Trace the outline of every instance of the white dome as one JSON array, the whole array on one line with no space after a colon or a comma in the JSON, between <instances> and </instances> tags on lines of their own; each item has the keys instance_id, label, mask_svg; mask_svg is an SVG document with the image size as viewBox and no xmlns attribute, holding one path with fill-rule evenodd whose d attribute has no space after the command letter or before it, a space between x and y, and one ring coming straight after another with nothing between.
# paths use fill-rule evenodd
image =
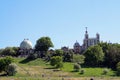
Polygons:
<instances>
[{"instance_id":1,"label":"white dome","mask_svg":"<svg viewBox=\"0 0 120 80\"><path fill-rule=\"evenodd\" d=\"M29 39L25 39L21 42L20 47L22 49L32 49L32 45L31 41L27 40Z\"/></svg>"}]
</instances>

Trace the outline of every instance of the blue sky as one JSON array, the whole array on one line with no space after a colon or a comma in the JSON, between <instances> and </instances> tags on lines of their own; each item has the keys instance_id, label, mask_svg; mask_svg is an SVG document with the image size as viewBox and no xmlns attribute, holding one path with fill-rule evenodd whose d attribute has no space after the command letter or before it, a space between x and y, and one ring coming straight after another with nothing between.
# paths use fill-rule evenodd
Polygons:
<instances>
[{"instance_id":1,"label":"blue sky","mask_svg":"<svg viewBox=\"0 0 120 80\"><path fill-rule=\"evenodd\" d=\"M120 41L120 36L119 38L120 30L120 0L0 0L0 48L4 48L10 46L19 46L21 42L25 38L29 38L29 40L33 43L33 47L35 44L37 39L38 39L43 36L49 36L54 44L54 48L60 48L63 46L68 46L72 49L74 42L75 44L76 40L82 45L85 31L85 27L88 27L89 36L91 37L95 37L96 33L100 33L101 40L104 41L110 41L114 43L119 43Z\"/></svg>"}]
</instances>

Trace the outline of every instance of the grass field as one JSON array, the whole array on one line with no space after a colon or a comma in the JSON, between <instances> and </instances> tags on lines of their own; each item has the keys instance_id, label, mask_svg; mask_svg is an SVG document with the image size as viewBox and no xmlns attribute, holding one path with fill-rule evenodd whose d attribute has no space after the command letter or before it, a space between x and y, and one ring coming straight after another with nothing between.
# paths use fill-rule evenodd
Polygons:
<instances>
[{"instance_id":1,"label":"grass field","mask_svg":"<svg viewBox=\"0 0 120 80\"><path fill-rule=\"evenodd\" d=\"M55 69L46 62L40 59L38 59L31 61L27 61L23 59L25 58L15 58L15 62L18 66L18 73L14 76L6 76L8 77L2 76L1 75L0 80L90 80L91 77L94 77L95 79L96 80L120 80L120 77L113 76L115 75L115 72L109 69L109 72L105 75L103 75L103 68L81 68L85 70L85 73L84 74L80 74L80 72L74 72L73 69L73 63L64 63L64 67L60 70Z\"/></svg>"}]
</instances>

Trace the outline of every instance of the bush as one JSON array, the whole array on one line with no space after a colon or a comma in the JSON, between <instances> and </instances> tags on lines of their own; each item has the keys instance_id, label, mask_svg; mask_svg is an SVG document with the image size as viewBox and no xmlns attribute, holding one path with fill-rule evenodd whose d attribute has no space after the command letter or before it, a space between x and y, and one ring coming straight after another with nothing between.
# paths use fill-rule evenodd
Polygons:
<instances>
[{"instance_id":1,"label":"bush","mask_svg":"<svg viewBox=\"0 0 120 80\"><path fill-rule=\"evenodd\" d=\"M80 74L84 74L85 72L86 71L82 69L80 72Z\"/></svg>"},{"instance_id":2,"label":"bush","mask_svg":"<svg viewBox=\"0 0 120 80\"><path fill-rule=\"evenodd\" d=\"M51 58L50 63L51 66L56 66L54 67L59 68L63 67L62 59L63 58L59 56L55 56Z\"/></svg>"},{"instance_id":3,"label":"bush","mask_svg":"<svg viewBox=\"0 0 120 80\"><path fill-rule=\"evenodd\" d=\"M62 68L63 67L63 63L61 62L58 64L56 64L56 68Z\"/></svg>"},{"instance_id":4,"label":"bush","mask_svg":"<svg viewBox=\"0 0 120 80\"><path fill-rule=\"evenodd\" d=\"M0 72L5 71L8 65L12 63L14 61L12 57L6 56L8 57L1 58L0 61Z\"/></svg>"},{"instance_id":5,"label":"bush","mask_svg":"<svg viewBox=\"0 0 120 80\"><path fill-rule=\"evenodd\" d=\"M81 67L80 65L76 63L75 65L74 63L74 71L78 72Z\"/></svg>"},{"instance_id":6,"label":"bush","mask_svg":"<svg viewBox=\"0 0 120 80\"><path fill-rule=\"evenodd\" d=\"M118 62L117 65L117 75L120 76L120 62Z\"/></svg>"},{"instance_id":7,"label":"bush","mask_svg":"<svg viewBox=\"0 0 120 80\"><path fill-rule=\"evenodd\" d=\"M10 76L12 76L16 74L17 72L17 65L12 63L13 64L9 64L6 70L7 74Z\"/></svg>"},{"instance_id":8,"label":"bush","mask_svg":"<svg viewBox=\"0 0 120 80\"><path fill-rule=\"evenodd\" d=\"M29 56L27 58L32 60L37 59L37 54L36 53L33 53L29 54Z\"/></svg>"},{"instance_id":9,"label":"bush","mask_svg":"<svg viewBox=\"0 0 120 80\"><path fill-rule=\"evenodd\" d=\"M106 67L103 71L103 74L106 75L109 71Z\"/></svg>"}]
</instances>

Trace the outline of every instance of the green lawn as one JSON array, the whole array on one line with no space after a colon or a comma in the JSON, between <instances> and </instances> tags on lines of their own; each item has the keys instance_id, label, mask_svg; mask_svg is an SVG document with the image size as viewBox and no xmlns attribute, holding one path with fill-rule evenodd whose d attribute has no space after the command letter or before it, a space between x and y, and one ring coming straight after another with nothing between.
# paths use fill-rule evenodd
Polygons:
<instances>
[{"instance_id":1,"label":"green lawn","mask_svg":"<svg viewBox=\"0 0 120 80\"><path fill-rule=\"evenodd\" d=\"M110 69L108 69L108 73L105 75L103 74L103 70L106 68L82 68L79 70L84 70L85 71L84 74L80 74L80 72L74 72L73 67L73 63L64 63L64 67L61 69L66 72L74 73L74 76L80 77L79 76L87 77L85 76L89 77L93 76L98 77L105 76L106 77L115 76L115 71L114 71Z\"/></svg>"},{"instance_id":2,"label":"green lawn","mask_svg":"<svg viewBox=\"0 0 120 80\"><path fill-rule=\"evenodd\" d=\"M13 79L18 80L48 80L50 77L50 80L60 80L63 78L61 77L70 78L80 78L80 80L85 80L91 77L100 78L102 77L103 79L101 80L109 80L111 78L116 78L111 80L119 80L118 78L120 77L113 77L115 74L115 72L110 69L109 68L109 72L105 75L103 75L103 72L104 68L80 68L86 71L85 72L84 74L80 74L80 72L74 72L73 67L73 63L64 63L64 67L59 71L55 71L57 70L55 69L51 66L50 66L48 62L43 61L42 59L38 59L30 61L23 60L25 59L23 58L14 58L15 60L15 62L18 66L18 72L15 76L7 77L1 77L0 80L9 80L13 78ZM42 77L43 73L45 77ZM65 80L67 80L66 78Z\"/></svg>"}]
</instances>

